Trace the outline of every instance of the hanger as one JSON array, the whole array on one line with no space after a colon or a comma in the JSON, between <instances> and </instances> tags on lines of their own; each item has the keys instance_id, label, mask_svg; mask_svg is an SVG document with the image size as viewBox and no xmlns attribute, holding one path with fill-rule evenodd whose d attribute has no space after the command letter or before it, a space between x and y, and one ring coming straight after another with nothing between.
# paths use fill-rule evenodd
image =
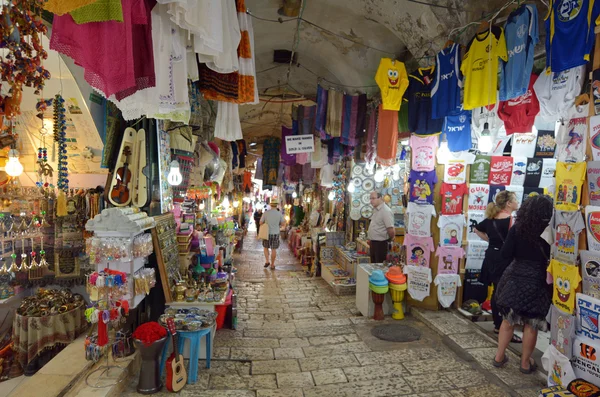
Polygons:
<instances>
[{"instance_id":1,"label":"hanger","mask_svg":"<svg viewBox=\"0 0 600 397\"><path fill-rule=\"evenodd\" d=\"M585 93L583 94L578 96L575 100L575 105L578 106L590 102L590 99L589 94Z\"/></svg>"},{"instance_id":2,"label":"hanger","mask_svg":"<svg viewBox=\"0 0 600 397\"><path fill-rule=\"evenodd\" d=\"M447 40L443 47L443 49L445 49L451 47L454 43L454 41L450 39L448 40Z\"/></svg>"},{"instance_id":3,"label":"hanger","mask_svg":"<svg viewBox=\"0 0 600 397\"><path fill-rule=\"evenodd\" d=\"M484 32L485 30L489 30L490 26L490 24L487 20L483 20L479 25L476 31L476 34Z\"/></svg>"}]
</instances>

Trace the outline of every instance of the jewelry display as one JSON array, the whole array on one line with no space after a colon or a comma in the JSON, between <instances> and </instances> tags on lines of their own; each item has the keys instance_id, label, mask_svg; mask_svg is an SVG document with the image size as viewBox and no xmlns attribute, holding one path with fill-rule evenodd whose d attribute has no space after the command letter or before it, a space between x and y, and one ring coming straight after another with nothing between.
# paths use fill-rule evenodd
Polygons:
<instances>
[{"instance_id":1,"label":"jewelry display","mask_svg":"<svg viewBox=\"0 0 600 397\"><path fill-rule=\"evenodd\" d=\"M57 185L58 189L65 192L69 189L68 170L66 136L66 120L64 103L64 99L59 93L55 97L53 104L54 110L54 140L58 145L58 152L59 156L58 165L58 174Z\"/></svg>"}]
</instances>

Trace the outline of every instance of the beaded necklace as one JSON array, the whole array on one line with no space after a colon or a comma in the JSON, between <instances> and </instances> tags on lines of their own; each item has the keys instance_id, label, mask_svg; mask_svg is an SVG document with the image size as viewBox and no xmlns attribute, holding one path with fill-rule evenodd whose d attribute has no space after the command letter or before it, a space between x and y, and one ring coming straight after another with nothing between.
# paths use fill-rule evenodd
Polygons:
<instances>
[{"instance_id":1,"label":"beaded necklace","mask_svg":"<svg viewBox=\"0 0 600 397\"><path fill-rule=\"evenodd\" d=\"M59 156L58 165L58 172L57 185L58 189L65 192L68 191L69 186L67 162L66 128L66 118L65 113L64 100L60 94L56 94L54 101L54 139L58 146L58 152Z\"/></svg>"}]
</instances>

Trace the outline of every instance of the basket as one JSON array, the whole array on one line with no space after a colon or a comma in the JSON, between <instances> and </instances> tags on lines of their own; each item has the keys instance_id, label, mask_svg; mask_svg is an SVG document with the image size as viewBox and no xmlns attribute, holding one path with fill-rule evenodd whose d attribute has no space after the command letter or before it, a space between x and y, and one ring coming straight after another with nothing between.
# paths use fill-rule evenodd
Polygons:
<instances>
[{"instance_id":1,"label":"basket","mask_svg":"<svg viewBox=\"0 0 600 397\"><path fill-rule=\"evenodd\" d=\"M346 296L355 295L356 293L356 284L339 284L334 281L334 282L329 283L334 293L338 296Z\"/></svg>"}]
</instances>

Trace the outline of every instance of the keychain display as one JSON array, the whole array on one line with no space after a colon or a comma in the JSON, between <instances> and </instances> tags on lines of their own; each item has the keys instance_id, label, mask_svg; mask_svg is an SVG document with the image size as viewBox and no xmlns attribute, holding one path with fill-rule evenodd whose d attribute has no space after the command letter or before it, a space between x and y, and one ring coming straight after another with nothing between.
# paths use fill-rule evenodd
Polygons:
<instances>
[{"instance_id":1,"label":"keychain display","mask_svg":"<svg viewBox=\"0 0 600 397\"><path fill-rule=\"evenodd\" d=\"M133 253L134 257L145 257L151 255L153 252L153 245L152 238L151 234L146 233L135 237L133 244Z\"/></svg>"},{"instance_id":2,"label":"keychain display","mask_svg":"<svg viewBox=\"0 0 600 397\"><path fill-rule=\"evenodd\" d=\"M156 284L156 276L154 268L143 268L134 274L134 285L135 293L142 292L147 295L149 294L151 288L153 288Z\"/></svg>"}]
</instances>

